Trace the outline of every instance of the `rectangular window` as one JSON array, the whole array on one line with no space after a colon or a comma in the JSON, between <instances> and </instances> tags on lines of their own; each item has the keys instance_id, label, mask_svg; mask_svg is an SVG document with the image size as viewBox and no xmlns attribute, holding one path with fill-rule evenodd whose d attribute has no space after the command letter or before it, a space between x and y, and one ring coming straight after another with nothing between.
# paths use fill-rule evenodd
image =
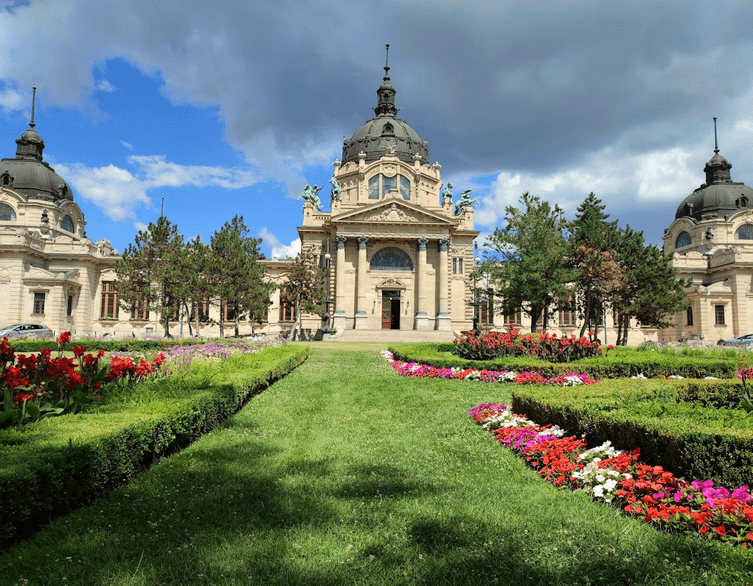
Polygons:
<instances>
[{"instance_id":1,"label":"rectangular window","mask_svg":"<svg viewBox=\"0 0 753 586\"><path fill-rule=\"evenodd\" d=\"M410 180L406 177L400 175L400 193L405 200L410 200Z\"/></svg>"},{"instance_id":2,"label":"rectangular window","mask_svg":"<svg viewBox=\"0 0 753 586\"><path fill-rule=\"evenodd\" d=\"M131 310L131 320L148 320L148 314L149 314L146 302L146 300L141 300L132 305Z\"/></svg>"},{"instance_id":3,"label":"rectangular window","mask_svg":"<svg viewBox=\"0 0 753 586\"><path fill-rule=\"evenodd\" d=\"M520 307L514 309L512 313L505 313L505 326L507 326L511 323L517 326L522 325L522 311Z\"/></svg>"},{"instance_id":4,"label":"rectangular window","mask_svg":"<svg viewBox=\"0 0 753 586\"><path fill-rule=\"evenodd\" d=\"M294 318L294 308L292 304L287 304L281 301L280 306L279 320L282 322L292 322Z\"/></svg>"},{"instance_id":5,"label":"rectangular window","mask_svg":"<svg viewBox=\"0 0 753 586\"><path fill-rule=\"evenodd\" d=\"M452 270L453 274L463 274L463 258L453 258L452 265Z\"/></svg>"},{"instance_id":6,"label":"rectangular window","mask_svg":"<svg viewBox=\"0 0 753 586\"><path fill-rule=\"evenodd\" d=\"M457 272L457 259L455 258L453 258L452 270L453 274L456 274Z\"/></svg>"},{"instance_id":7,"label":"rectangular window","mask_svg":"<svg viewBox=\"0 0 753 586\"><path fill-rule=\"evenodd\" d=\"M724 305L715 305L715 325L725 325L725 310Z\"/></svg>"},{"instance_id":8,"label":"rectangular window","mask_svg":"<svg viewBox=\"0 0 753 586\"><path fill-rule=\"evenodd\" d=\"M44 314L45 310L45 293L35 292L34 297L33 314L40 315Z\"/></svg>"},{"instance_id":9,"label":"rectangular window","mask_svg":"<svg viewBox=\"0 0 753 586\"><path fill-rule=\"evenodd\" d=\"M568 308L559 312L559 327L574 327L576 324L576 312L571 308L572 306L568 305Z\"/></svg>"},{"instance_id":10,"label":"rectangular window","mask_svg":"<svg viewBox=\"0 0 753 586\"><path fill-rule=\"evenodd\" d=\"M487 325L493 325L493 318L494 314L493 309L493 298L489 297L488 299L481 299L481 306L479 307L480 313L479 320L480 324Z\"/></svg>"},{"instance_id":11,"label":"rectangular window","mask_svg":"<svg viewBox=\"0 0 753 586\"><path fill-rule=\"evenodd\" d=\"M67 316L72 316L73 312L73 305L74 297L72 296L68 296L67 307Z\"/></svg>"},{"instance_id":12,"label":"rectangular window","mask_svg":"<svg viewBox=\"0 0 753 586\"><path fill-rule=\"evenodd\" d=\"M101 319L117 319L119 314L117 299L117 293L115 289L114 282L102 282L102 289Z\"/></svg>"},{"instance_id":13,"label":"rectangular window","mask_svg":"<svg viewBox=\"0 0 753 586\"><path fill-rule=\"evenodd\" d=\"M460 258L458 260L458 272L459 274L463 274L464 273L463 264L463 260L464 259Z\"/></svg>"},{"instance_id":14,"label":"rectangular window","mask_svg":"<svg viewBox=\"0 0 753 586\"><path fill-rule=\"evenodd\" d=\"M693 315L692 306L689 306L686 311L687 323L686 325L690 326L694 326L693 319Z\"/></svg>"},{"instance_id":15,"label":"rectangular window","mask_svg":"<svg viewBox=\"0 0 753 586\"><path fill-rule=\"evenodd\" d=\"M369 179L368 186L368 194L369 192L368 199L379 199L379 175L375 175Z\"/></svg>"},{"instance_id":16,"label":"rectangular window","mask_svg":"<svg viewBox=\"0 0 753 586\"><path fill-rule=\"evenodd\" d=\"M195 323L196 317L197 305L199 308L199 319L200 323L205 323L209 321L208 313L209 303L206 301L200 302L202 303L193 302L191 306L190 319L191 323Z\"/></svg>"},{"instance_id":17,"label":"rectangular window","mask_svg":"<svg viewBox=\"0 0 753 586\"><path fill-rule=\"evenodd\" d=\"M390 177L382 176L382 199L392 190L397 188L397 176Z\"/></svg>"}]
</instances>

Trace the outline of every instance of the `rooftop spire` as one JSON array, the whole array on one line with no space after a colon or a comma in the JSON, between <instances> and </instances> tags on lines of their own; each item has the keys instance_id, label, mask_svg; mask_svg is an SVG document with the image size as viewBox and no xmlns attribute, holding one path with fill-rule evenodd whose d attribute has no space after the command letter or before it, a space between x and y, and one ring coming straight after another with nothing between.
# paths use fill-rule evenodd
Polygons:
<instances>
[{"instance_id":1,"label":"rooftop spire","mask_svg":"<svg viewBox=\"0 0 753 586\"><path fill-rule=\"evenodd\" d=\"M383 82L377 91L378 99L378 104L374 111L377 116L384 115L396 116L398 109L395 107L394 100L396 92L390 81L388 59L389 43L386 46L386 63L384 68L385 72Z\"/></svg>"},{"instance_id":2,"label":"rooftop spire","mask_svg":"<svg viewBox=\"0 0 753 586\"><path fill-rule=\"evenodd\" d=\"M714 156L706 164L704 168L706 176L706 185L711 185L717 183L730 183L731 179L730 170L732 166L723 156L719 154L717 132L716 117L713 117L714 123L715 143Z\"/></svg>"},{"instance_id":3,"label":"rooftop spire","mask_svg":"<svg viewBox=\"0 0 753 586\"><path fill-rule=\"evenodd\" d=\"M34 121L35 111L35 96L37 87L33 85L32 111L31 116L30 127L33 129L36 125Z\"/></svg>"}]
</instances>

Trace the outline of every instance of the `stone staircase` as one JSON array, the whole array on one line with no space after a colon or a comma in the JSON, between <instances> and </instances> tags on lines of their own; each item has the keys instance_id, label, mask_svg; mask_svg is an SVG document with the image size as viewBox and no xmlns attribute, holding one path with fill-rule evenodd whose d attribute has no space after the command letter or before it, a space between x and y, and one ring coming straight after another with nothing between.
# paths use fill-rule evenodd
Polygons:
<instances>
[{"instance_id":1,"label":"stone staircase","mask_svg":"<svg viewBox=\"0 0 753 586\"><path fill-rule=\"evenodd\" d=\"M351 330L349 329L335 335L330 340L344 343L355 342L382 342L386 344L390 343L411 342L451 342L460 335L452 331L441 331L389 330L385 329L375 330Z\"/></svg>"}]
</instances>

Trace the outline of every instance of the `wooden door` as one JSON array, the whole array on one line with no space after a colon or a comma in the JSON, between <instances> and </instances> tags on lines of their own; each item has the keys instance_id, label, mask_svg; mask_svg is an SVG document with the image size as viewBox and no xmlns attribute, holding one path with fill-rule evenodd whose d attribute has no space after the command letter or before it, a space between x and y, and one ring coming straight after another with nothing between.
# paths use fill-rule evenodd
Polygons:
<instances>
[{"instance_id":1,"label":"wooden door","mask_svg":"<svg viewBox=\"0 0 753 586\"><path fill-rule=\"evenodd\" d=\"M391 329L391 310L392 304L391 299L387 296L383 296L382 301L382 329Z\"/></svg>"}]
</instances>

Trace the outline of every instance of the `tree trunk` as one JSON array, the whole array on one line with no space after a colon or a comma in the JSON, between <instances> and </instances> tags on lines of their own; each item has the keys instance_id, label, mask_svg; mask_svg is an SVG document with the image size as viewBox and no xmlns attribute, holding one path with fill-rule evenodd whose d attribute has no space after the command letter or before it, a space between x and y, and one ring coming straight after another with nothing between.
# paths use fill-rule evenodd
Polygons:
<instances>
[{"instance_id":1,"label":"tree trunk","mask_svg":"<svg viewBox=\"0 0 753 586\"><path fill-rule=\"evenodd\" d=\"M584 321L580 333L580 337L584 337L587 330L589 330L591 313L591 287L587 287L585 295L586 305L584 317Z\"/></svg>"},{"instance_id":2,"label":"tree trunk","mask_svg":"<svg viewBox=\"0 0 753 586\"><path fill-rule=\"evenodd\" d=\"M234 334L236 338L239 338L239 314L237 310L237 304L236 307L235 317L234 326Z\"/></svg>"},{"instance_id":3,"label":"tree trunk","mask_svg":"<svg viewBox=\"0 0 753 586\"><path fill-rule=\"evenodd\" d=\"M219 334L220 338L224 338L224 315L225 303L223 299L220 299L219 310L220 308L219 323Z\"/></svg>"},{"instance_id":4,"label":"tree trunk","mask_svg":"<svg viewBox=\"0 0 753 586\"><path fill-rule=\"evenodd\" d=\"M196 304L197 307L196 312L196 337L200 337L200 316L201 308L203 304L199 301L197 301Z\"/></svg>"}]
</instances>

